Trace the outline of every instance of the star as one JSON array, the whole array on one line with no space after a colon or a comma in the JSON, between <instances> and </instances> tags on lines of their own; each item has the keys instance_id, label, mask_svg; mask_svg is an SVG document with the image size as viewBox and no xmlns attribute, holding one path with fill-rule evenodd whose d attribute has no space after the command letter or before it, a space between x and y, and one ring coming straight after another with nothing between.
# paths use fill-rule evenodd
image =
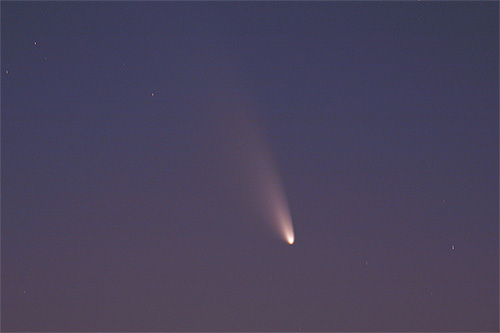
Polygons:
<instances>
[{"instance_id":1,"label":"star","mask_svg":"<svg viewBox=\"0 0 500 333\"><path fill-rule=\"evenodd\" d=\"M453 244L451 247L452 250L455 250L455 246Z\"/></svg>"},{"instance_id":2,"label":"star","mask_svg":"<svg viewBox=\"0 0 500 333\"><path fill-rule=\"evenodd\" d=\"M151 96L154 97L154 93L151 93Z\"/></svg>"}]
</instances>

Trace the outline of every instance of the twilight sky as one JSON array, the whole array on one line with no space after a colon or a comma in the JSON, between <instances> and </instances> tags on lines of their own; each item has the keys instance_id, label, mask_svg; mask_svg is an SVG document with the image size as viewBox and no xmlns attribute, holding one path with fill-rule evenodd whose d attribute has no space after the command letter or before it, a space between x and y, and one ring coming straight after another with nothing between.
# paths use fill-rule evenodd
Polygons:
<instances>
[{"instance_id":1,"label":"twilight sky","mask_svg":"<svg viewBox=\"0 0 500 333\"><path fill-rule=\"evenodd\" d=\"M499 2L124 2L1 2L1 7L1 321L3 331L499 331ZM278 202L290 208L296 242L289 246L275 230Z\"/></svg>"}]
</instances>

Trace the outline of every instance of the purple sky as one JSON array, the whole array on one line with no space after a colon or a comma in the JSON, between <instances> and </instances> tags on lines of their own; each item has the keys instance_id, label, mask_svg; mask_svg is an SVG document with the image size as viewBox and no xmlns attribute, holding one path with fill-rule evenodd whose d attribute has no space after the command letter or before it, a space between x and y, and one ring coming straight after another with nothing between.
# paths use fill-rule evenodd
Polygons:
<instances>
[{"instance_id":1,"label":"purple sky","mask_svg":"<svg viewBox=\"0 0 500 333\"><path fill-rule=\"evenodd\" d=\"M1 167L2 171L1 278L1 331L499 331L499 2L1 2ZM261 190L263 175L255 158L264 152L276 164L293 220L296 242L290 246L271 231Z\"/></svg>"}]
</instances>

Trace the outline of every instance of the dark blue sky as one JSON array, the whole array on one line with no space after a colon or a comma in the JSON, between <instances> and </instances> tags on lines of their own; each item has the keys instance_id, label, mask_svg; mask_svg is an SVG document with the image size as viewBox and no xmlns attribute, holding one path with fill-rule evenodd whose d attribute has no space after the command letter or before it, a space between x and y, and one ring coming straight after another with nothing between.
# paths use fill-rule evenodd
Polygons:
<instances>
[{"instance_id":1,"label":"dark blue sky","mask_svg":"<svg viewBox=\"0 0 500 333\"><path fill-rule=\"evenodd\" d=\"M499 135L499 2L254 2L1 2L2 243L2 331L498 331L499 327ZM259 146L253 140L264 140L276 162L293 220L296 241L291 247L266 228L267 222L252 196L259 192L248 172L260 177L251 155Z\"/></svg>"}]
</instances>

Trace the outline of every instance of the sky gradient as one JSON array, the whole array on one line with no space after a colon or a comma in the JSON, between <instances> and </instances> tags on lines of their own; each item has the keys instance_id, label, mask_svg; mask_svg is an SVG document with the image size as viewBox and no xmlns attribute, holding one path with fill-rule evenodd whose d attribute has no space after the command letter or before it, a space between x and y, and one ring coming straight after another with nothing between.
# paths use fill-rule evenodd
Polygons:
<instances>
[{"instance_id":1,"label":"sky gradient","mask_svg":"<svg viewBox=\"0 0 500 333\"><path fill-rule=\"evenodd\" d=\"M499 331L499 2L92 2L2 2L1 7L1 288L1 331ZM295 233L295 244L289 245L273 230L275 201L268 198L281 190L289 208Z\"/></svg>"}]
</instances>

